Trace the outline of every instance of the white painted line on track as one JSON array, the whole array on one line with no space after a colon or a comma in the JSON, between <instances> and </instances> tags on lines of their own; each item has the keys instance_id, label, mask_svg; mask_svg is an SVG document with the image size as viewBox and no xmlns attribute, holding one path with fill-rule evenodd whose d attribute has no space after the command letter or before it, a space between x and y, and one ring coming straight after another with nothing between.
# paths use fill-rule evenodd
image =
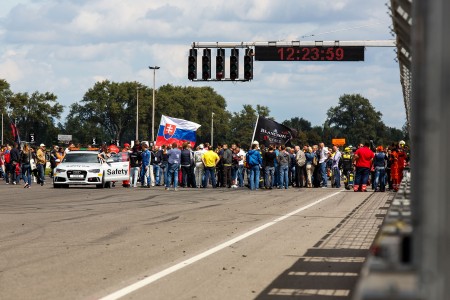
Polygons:
<instances>
[{"instance_id":1,"label":"white painted line on track","mask_svg":"<svg viewBox=\"0 0 450 300\"><path fill-rule=\"evenodd\" d=\"M210 249L175 265L159 272L128 286L121 289L111 294L99 299L100 300L114 300L119 299L166 276L194 263L236 243L286 219L296 214L314 206L329 198L333 197L343 191L344 190L334 193L313 202L309 204L284 215L274 220L260 226L252 230L232 239Z\"/></svg>"}]
</instances>

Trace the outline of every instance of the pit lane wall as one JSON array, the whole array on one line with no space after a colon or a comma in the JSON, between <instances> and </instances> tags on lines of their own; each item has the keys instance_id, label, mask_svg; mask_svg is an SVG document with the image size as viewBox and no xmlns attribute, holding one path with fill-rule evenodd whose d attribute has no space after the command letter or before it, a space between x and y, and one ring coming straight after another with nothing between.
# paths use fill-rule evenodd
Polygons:
<instances>
[{"instance_id":1,"label":"pit lane wall","mask_svg":"<svg viewBox=\"0 0 450 300\"><path fill-rule=\"evenodd\" d=\"M426 300L419 297L418 286L418 276L417 271L413 265L413 246L412 239L413 231L411 209L411 200L410 171L406 170L399 190L396 194L393 200L371 248L370 254L363 267L357 286L353 295L353 300L379 300L383 299L398 300Z\"/></svg>"}]
</instances>

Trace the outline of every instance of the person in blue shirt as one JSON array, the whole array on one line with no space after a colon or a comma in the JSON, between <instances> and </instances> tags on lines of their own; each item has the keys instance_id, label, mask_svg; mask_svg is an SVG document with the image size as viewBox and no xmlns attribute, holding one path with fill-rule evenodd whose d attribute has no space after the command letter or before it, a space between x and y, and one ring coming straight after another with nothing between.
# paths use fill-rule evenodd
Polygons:
<instances>
[{"instance_id":1,"label":"person in blue shirt","mask_svg":"<svg viewBox=\"0 0 450 300\"><path fill-rule=\"evenodd\" d=\"M262 159L258 144L252 144L251 150L247 152L247 162L249 166L250 178L249 177L250 183L250 189L253 190L258 190L259 188L260 170L262 163Z\"/></svg>"},{"instance_id":2,"label":"person in blue shirt","mask_svg":"<svg viewBox=\"0 0 450 300\"><path fill-rule=\"evenodd\" d=\"M169 190L170 184L171 186L172 179L173 177L174 187L175 192L178 188L178 173L180 168L181 156L181 150L177 147L177 143L175 141L172 145L172 149L171 149L167 151L168 157L168 170L166 182L165 190Z\"/></svg>"},{"instance_id":3,"label":"person in blue shirt","mask_svg":"<svg viewBox=\"0 0 450 300\"><path fill-rule=\"evenodd\" d=\"M142 146L142 151L141 155L142 163L140 174L141 182L141 186L150 188L151 186L150 167L151 157L152 153L150 152L149 147L147 143L143 143Z\"/></svg>"},{"instance_id":4,"label":"person in blue shirt","mask_svg":"<svg viewBox=\"0 0 450 300\"><path fill-rule=\"evenodd\" d=\"M386 171L387 159L388 159L386 154L384 151L383 146L378 146L376 150L376 153L373 160L373 165L375 170L374 187L375 191L380 192L385 192L386 180Z\"/></svg>"}]
</instances>

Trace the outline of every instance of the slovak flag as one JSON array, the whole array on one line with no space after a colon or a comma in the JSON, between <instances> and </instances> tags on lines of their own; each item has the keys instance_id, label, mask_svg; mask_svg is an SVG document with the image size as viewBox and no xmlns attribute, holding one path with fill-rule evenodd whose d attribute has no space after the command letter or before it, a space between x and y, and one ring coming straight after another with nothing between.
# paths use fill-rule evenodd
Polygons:
<instances>
[{"instance_id":1,"label":"slovak flag","mask_svg":"<svg viewBox=\"0 0 450 300\"><path fill-rule=\"evenodd\" d=\"M194 122L162 115L161 121L158 132L156 140L156 145L158 146L171 144L175 142L180 146L185 142L189 142L193 148L196 142L196 131L201 125Z\"/></svg>"}]
</instances>

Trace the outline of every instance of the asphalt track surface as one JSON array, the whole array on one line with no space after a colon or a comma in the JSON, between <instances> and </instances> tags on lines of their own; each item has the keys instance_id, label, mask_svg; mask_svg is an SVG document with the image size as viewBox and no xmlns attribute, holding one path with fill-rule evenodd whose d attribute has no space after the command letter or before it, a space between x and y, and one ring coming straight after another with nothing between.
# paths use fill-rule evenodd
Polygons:
<instances>
[{"instance_id":1,"label":"asphalt track surface","mask_svg":"<svg viewBox=\"0 0 450 300\"><path fill-rule=\"evenodd\" d=\"M300 189L251 191L247 189L185 189L166 191L161 187L128 189L120 187L101 189L86 187L54 190L51 185L33 185L31 189L8 185L1 181L0 186L0 299L254 299L350 299L362 265L394 194L390 193L356 193L342 189Z\"/></svg>"}]
</instances>

